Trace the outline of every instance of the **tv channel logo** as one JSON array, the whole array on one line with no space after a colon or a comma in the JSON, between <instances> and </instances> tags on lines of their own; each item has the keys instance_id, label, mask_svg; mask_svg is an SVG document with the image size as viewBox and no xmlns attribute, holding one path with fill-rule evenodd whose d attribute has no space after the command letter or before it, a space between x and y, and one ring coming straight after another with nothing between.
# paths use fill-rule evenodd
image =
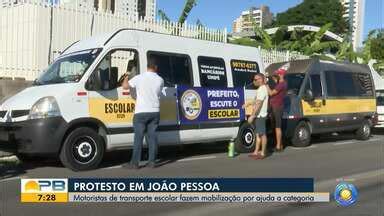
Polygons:
<instances>
[{"instance_id":1,"label":"tv channel logo","mask_svg":"<svg viewBox=\"0 0 384 216\"><path fill-rule=\"evenodd\" d=\"M55 179L51 178L53 179L21 179L21 193L67 193L68 191L68 179Z\"/></svg>"},{"instance_id":2,"label":"tv channel logo","mask_svg":"<svg viewBox=\"0 0 384 216\"><path fill-rule=\"evenodd\" d=\"M343 183L340 183L336 186L334 194L334 198L338 204L345 207L353 204L357 201L358 195L357 189L356 188L353 184L349 183L341 182Z\"/></svg>"}]
</instances>

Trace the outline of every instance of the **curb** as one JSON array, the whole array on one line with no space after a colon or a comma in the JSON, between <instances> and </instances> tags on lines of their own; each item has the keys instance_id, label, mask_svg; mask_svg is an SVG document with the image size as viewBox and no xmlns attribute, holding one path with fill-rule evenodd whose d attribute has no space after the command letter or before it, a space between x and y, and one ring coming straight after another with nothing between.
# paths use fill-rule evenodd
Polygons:
<instances>
[{"instance_id":1,"label":"curb","mask_svg":"<svg viewBox=\"0 0 384 216\"><path fill-rule=\"evenodd\" d=\"M9 156L1 157L0 158L0 164L3 163L16 163L20 162L18 158L14 155Z\"/></svg>"}]
</instances>

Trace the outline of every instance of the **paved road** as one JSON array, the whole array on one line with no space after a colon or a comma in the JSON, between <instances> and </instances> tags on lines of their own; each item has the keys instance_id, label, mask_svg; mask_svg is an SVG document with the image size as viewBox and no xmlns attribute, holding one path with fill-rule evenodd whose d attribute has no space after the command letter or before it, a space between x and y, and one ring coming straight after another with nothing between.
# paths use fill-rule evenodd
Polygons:
<instances>
[{"instance_id":1,"label":"paved road","mask_svg":"<svg viewBox=\"0 0 384 216\"><path fill-rule=\"evenodd\" d=\"M164 158L163 165L156 169L143 168L137 171L125 170L121 166L125 161L129 152L123 151L108 155L101 169L85 172L73 172L62 167L59 163L49 161L35 162L10 170L2 175L8 178L0 180L0 212L0 216L17 215L45 215L52 214L56 216L64 215L185 215L305 215L384 216L384 132L377 133L368 141L357 141L348 135L338 136L328 136L316 141L311 147L301 149L299 148L288 147L283 153L275 154L262 161L255 161L250 159L244 154L232 159L227 158L225 144L221 143L213 145L195 145L182 148L162 148L160 155ZM195 203L191 204L165 203L141 204L128 203L90 204L83 203L73 204L23 204L19 202L20 187L19 178L30 178L53 177L62 178L73 177L314 177L316 182L315 190L319 192L333 192L338 181L343 178L356 185L359 191L359 199L356 205L346 208L337 206L332 199L330 203L314 204L249 204Z\"/></svg>"}]
</instances>

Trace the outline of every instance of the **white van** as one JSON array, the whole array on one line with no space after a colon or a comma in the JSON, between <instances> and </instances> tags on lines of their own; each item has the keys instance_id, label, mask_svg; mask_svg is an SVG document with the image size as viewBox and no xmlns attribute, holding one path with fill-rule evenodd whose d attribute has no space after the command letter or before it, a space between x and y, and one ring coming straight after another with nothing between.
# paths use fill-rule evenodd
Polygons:
<instances>
[{"instance_id":1,"label":"white van","mask_svg":"<svg viewBox=\"0 0 384 216\"><path fill-rule=\"evenodd\" d=\"M384 128L384 89L378 89L377 91L376 89L377 105L377 109L378 121L376 126L374 127L380 128Z\"/></svg>"},{"instance_id":2,"label":"white van","mask_svg":"<svg viewBox=\"0 0 384 216\"><path fill-rule=\"evenodd\" d=\"M146 70L147 57L157 57L159 64L159 74L165 81L164 95L161 99L161 120L159 128L159 144L164 145L171 145L229 140L237 137L236 146L238 151L253 151L254 135L251 126L244 122L244 118L239 115L231 120L194 122L185 125L180 118L177 85L215 89L231 89L235 87L241 88L250 83L255 73L264 73L264 69L258 48L254 48L148 32L128 29L122 29L115 32L76 42L68 48L35 80L34 85L8 99L0 105L0 129L1 139L14 146L20 156L43 155L58 156L65 166L74 170L84 170L96 168L101 161L105 152L119 149L130 148L133 143L133 133L132 120L135 106L135 102L131 94L119 87L118 78L127 73L132 77ZM245 90L242 97L250 99L254 90ZM214 115L221 116L220 112Z\"/></svg>"},{"instance_id":3,"label":"white van","mask_svg":"<svg viewBox=\"0 0 384 216\"><path fill-rule=\"evenodd\" d=\"M375 87L376 97L377 113L377 117L375 127L378 128L384 128L384 78L375 70L373 66L376 62L376 60L371 60L368 64L369 67L371 71L372 76L374 81Z\"/></svg>"}]
</instances>

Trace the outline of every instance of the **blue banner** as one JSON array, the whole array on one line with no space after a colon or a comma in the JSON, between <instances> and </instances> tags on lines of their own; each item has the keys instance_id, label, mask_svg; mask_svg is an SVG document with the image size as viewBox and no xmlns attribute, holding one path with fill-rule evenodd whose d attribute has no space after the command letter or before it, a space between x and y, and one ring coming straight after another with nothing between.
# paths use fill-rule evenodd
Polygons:
<instances>
[{"instance_id":1,"label":"blue banner","mask_svg":"<svg viewBox=\"0 0 384 216\"><path fill-rule=\"evenodd\" d=\"M179 104L180 124L193 124L205 122L239 121L245 118L245 113L241 106L244 104L244 88L207 88L197 87L177 86L177 95Z\"/></svg>"},{"instance_id":2,"label":"blue banner","mask_svg":"<svg viewBox=\"0 0 384 216\"><path fill-rule=\"evenodd\" d=\"M68 181L68 192L297 192L314 192L314 180L311 178L190 178L186 179L182 178L166 178L162 179L158 178L148 179L149 178L137 179L108 179L70 178Z\"/></svg>"}]
</instances>

